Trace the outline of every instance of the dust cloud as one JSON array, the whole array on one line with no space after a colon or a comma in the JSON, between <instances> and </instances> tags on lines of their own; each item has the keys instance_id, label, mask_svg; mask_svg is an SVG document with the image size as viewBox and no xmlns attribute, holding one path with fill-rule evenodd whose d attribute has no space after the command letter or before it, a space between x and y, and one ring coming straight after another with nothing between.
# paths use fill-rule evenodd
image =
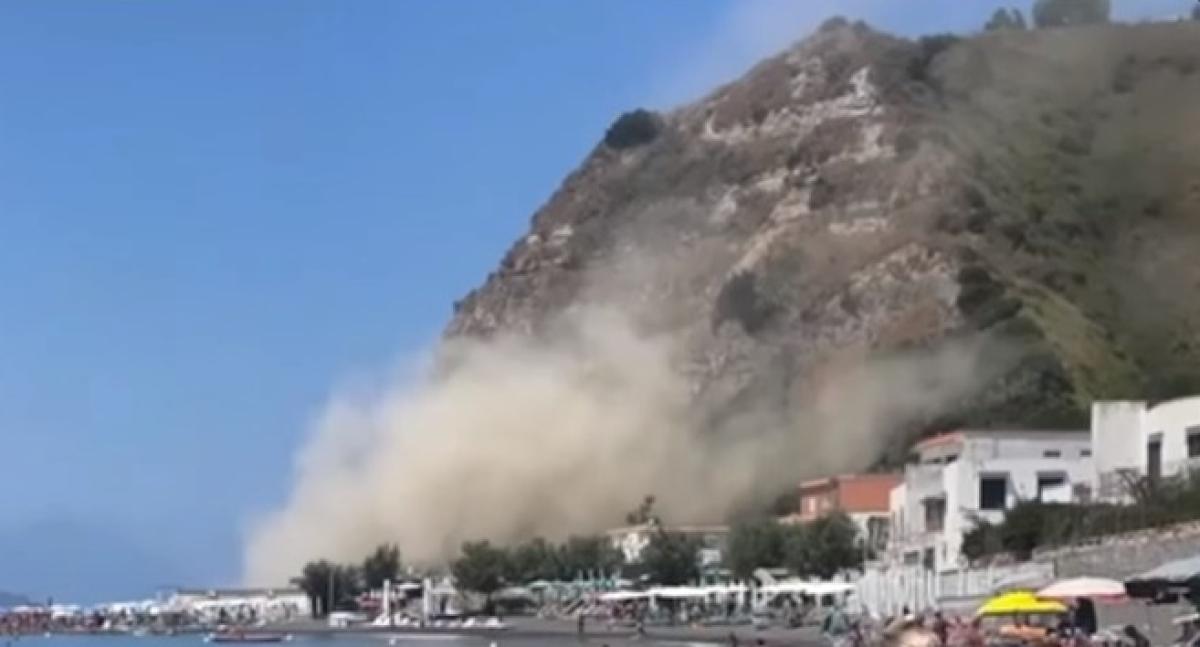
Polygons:
<instances>
[{"instance_id":1,"label":"dust cloud","mask_svg":"<svg viewBox=\"0 0 1200 647\"><path fill-rule=\"evenodd\" d=\"M670 521L720 521L751 494L780 489L814 473L865 467L875 457L882 438L897 422L960 397L977 384L986 345L979 341L948 344L937 350L828 371L804 412L746 411L736 417L737 433L715 432L701 424L702 403L694 403L685 380L672 368L673 339L640 334L618 310L583 307L565 314L546 338L500 337L487 341L453 340L438 350L436 373L415 384L396 384L371 397L335 397L298 457L291 499L253 529L245 550L245 580L254 585L279 585L312 559L358 560L380 541L398 542L408 562L435 563L451 557L464 540L486 538L500 542L598 531L622 523L624 513L649 492L657 496L661 513Z\"/></svg>"}]
</instances>

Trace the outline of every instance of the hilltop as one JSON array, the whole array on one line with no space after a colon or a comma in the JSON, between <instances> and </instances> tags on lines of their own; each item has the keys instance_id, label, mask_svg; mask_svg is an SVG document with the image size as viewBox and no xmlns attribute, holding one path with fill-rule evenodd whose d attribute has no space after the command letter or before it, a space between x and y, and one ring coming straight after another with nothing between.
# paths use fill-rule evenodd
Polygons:
<instances>
[{"instance_id":1,"label":"hilltop","mask_svg":"<svg viewBox=\"0 0 1200 647\"><path fill-rule=\"evenodd\" d=\"M1200 135L1191 118L1200 108L1200 23L1109 25L905 40L835 18L816 33L697 102L663 114L639 110L623 115L542 208L485 283L457 303L446 337L488 338L503 332L544 336L558 314L582 304L615 304L646 331L680 340L675 364L713 428L735 432L738 412L768 403L781 424L830 375L865 361L984 335L1011 348L972 393L897 423L897 439L956 425L1085 426L1091 399L1132 397L1158 399L1199 391L1200 266L1191 258L1200 247Z\"/></svg>"}]
</instances>

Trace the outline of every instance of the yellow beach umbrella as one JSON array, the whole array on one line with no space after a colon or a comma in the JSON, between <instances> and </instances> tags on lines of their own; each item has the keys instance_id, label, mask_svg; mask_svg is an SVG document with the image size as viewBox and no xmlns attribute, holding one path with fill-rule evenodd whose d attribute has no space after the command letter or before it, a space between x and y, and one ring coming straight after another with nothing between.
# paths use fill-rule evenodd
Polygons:
<instances>
[{"instance_id":1,"label":"yellow beach umbrella","mask_svg":"<svg viewBox=\"0 0 1200 647\"><path fill-rule=\"evenodd\" d=\"M1058 601L1042 599L1028 591L1016 591L999 595L988 600L977 611L977 616L1035 615L1053 615L1066 613L1067 607Z\"/></svg>"}]
</instances>

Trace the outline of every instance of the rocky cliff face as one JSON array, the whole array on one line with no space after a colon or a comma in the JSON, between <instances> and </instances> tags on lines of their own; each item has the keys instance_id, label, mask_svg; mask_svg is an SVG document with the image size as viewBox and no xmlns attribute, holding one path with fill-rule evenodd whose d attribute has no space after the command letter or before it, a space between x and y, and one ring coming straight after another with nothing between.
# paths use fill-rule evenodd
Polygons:
<instances>
[{"instance_id":1,"label":"rocky cliff face","mask_svg":"<svg viewBox=\"0 0 1200 647\"><path fill-rule=\"evenodd\" d=\"M615 303L647 331L668 332L681 342L676 364L714 420L729 415L749 400L798 400L826 368L904 349L929 348L978 331L1015 341L1020 349L1011 365L971 398L916 423L911 433L953 424L1086 425L1086 404L1094 397L1166 397L1199 386L1194 333L1200 311L1200 266L1192 258L1200 247L1200 132L1192 120L1200 111L1200 26L1185 24L1086 28L905 41L836 19L792 48L755 66L745 77L669 114L626 114L534 217L529 234L515 243L487 282L458 303L446 335L487 337L503 330L540 335L555 315L583 303Z\"/></svg>"}]
</instances>

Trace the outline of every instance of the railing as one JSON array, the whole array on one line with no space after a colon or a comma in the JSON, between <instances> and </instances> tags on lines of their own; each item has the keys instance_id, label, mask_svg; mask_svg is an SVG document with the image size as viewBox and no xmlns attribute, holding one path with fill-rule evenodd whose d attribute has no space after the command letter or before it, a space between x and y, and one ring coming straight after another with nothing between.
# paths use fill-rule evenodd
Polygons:
<instances>
[{"instance_id":1,"label":"railing","mask_svg":"<svg viewBox=\"0 0 1200 647\"><path fill-rule=\"evenodd\" d=\"M920 566L895 565L887 567L877 565L869 566L856 585L859 599L869 612L883 616L896 614L906 607L912 610L935 608L970 608L996 591L1005 587L1025 585L1035 587L1053 578L1053 564L1039 562L1027 563L938 573Z\"/></svg>"}]
</instances>

